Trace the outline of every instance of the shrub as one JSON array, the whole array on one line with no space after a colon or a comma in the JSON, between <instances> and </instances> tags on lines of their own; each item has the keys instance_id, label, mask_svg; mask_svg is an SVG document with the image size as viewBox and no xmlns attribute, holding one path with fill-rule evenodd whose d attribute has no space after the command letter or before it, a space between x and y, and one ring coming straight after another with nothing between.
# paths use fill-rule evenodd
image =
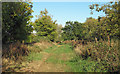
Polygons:
<instances>
[{"instance_id":1,"label":"shrub","mask_svg":"<svg viewBox=\"0 0 120 74\"><path fill-rule=\"evenodd\" d=\"M76 48L73 49L78 53L76 54L80 55L83 59L87 59L88 57L92 57L90 58L94 61L98 61L98 62L103 64L108 71L116 71L120 70L119 68L120 66L120 62L119 64L120 60L120 52L118 43L117 39L116 41L112 40L111 42L111 46L109 46L107 41L103 41L101 40L97 42L88 42L87 45L80 45L78 44Z\"/></svg>"},{"instance_id":2,"label":"shrub","mask_svg":"<svg viewBox=\"0 0 120 74\"><path fill-rule=\"evenodd\" d=\"M22 55L23 56L28 55L29 52L27 46L23 44L21 44L18 40L16 43L12 43L9 45L7 45L3 46L3 57L8 58L15 60L20 59Z\"/></svg>"}]
</instances>

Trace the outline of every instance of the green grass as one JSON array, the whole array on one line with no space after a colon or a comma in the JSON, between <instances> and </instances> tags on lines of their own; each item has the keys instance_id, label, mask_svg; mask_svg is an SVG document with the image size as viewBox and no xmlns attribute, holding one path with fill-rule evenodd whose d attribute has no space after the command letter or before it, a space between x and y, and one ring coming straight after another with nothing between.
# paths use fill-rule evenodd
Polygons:
<instances>
[{"instance_id":1,"label":"green grass","mask_svg":"<svg viewBox=\"0 0 120 74\"><path fill-rule=\"evenodd\" d=\"M66 44L67 45L60 46L60 47L56 49L56 51L52 52L58 54L65 53L69 53L73 52L71 48L71 46L70 46Z\"/></svg>"},{"instance_id":2,"label":"green grass","mask_svg":"<svg viewBox=\"0 0 120 74\"><path fill-rule=\"evenodd\" d=\"M46 49L41 52L45 52L50 54L50 55L45 62L49 63L58 64L64 65L68 66L64 69L65 71L66 72L105 72L108 70L105 70L103 65L97 62L91 60L91 58L89 58L85 60L84 60L78 56L76 56L76 55L72 49L72 46L68 44L61 44L61 46L59 46L53 45L53 46ZM44 55L41 53L31 52L27 58L29 61L36 60L41 60ZM38 47L35 48L39 49Z\"/></svg>"},{"instance_id":3,"label":"green grass","mask_svg":"<svg viewBox=\"0 0 120 74\"><path fill-rule=\"evenodd\" d=\"M56 45L52 45L54 46L48 48L44 50L44 52L51 53L54 51L52 50L58 47Z\"/></svg>"},{"instance_id":4,"label":"green grass","mask_svg":"<svg viewBox=\"0 0 120 74\"><path fill-rule=\"evenodd\" d=\"M72 59L66 62L66 65L70 67L70 70L66 70L66 72L105 72L108 70L105 70L103 65L97 62L90 60L92 58L85 59L87 60L80 59L80 58L76 56L77 57L75 57Z\"/></svg>"},{"instance_id":5,"label":"green grass","mask_svg":"<svg viewBox=\"0 0 120 74\"><path fill-rule=\"evenodd\" d=\"M30 50L31 50L28 56L24 56L26 57L24 59L28 61L21 63L23 64L19 64L15 66L15 64L10 66L10 69L13 69L20 70L18 69L23 67L28 65L26 64L29 64L29 62L34 61L40 61L45 59L43 58L48 58L44 60L46 61L45 62L54 64L56 67L59 63L59 65L64 67L64 71L67 72L106 72L108 71L106 67L104 62L101 62L93 61L93 59L89 57L86 59L81 58L81 57L76 55L72 49L72 46L69 44L62 44L58 45L53 45L53 46L46 49L44 49L40 46L35 45L31 46L30 45ZM15 68L16 67L17 67L19 68Z\"/></svg>"},{"instance_id":6,"label":"green grass","mask_svg":"<svg viewBox=\"0 0 120 74\"><path fill-rule=\"evenodd\" d=\"M56 49L50 53L55 54L51 56L45 61L49 63L50 61L50 63L59 64L66 64L69 68L68 70L66 67L65 71L68 72L105 72L108 70L105 70L103 65L95 61L92 61L91 58L89 58L85 60L81 59L78 55L77 57L73 51L71 46L67 44L63 44L62 46L58 47L52 47L47 50L48 51L49 49L49 51L53 49ZM71 59L68 60L66 60L60 59L66 57L61 55L63 54L67 54L65 55Z\"/></svg>"},{"instance_id":7,"label":"green grass","mask_svg":"<svg viewBox=\"0 0 120 74\"><path fill-rule=\"evenodd\" d=\"M53 55L49 57L49 58L45 61L49 63L50 61L50 63L59 64L63 65L66 64L68 68L65 69L66 72L102 72L100 71L104 72L107 70L104 70L104 66L100 64L97 62L91 60L91 58L89 58L85 60L84 60L77 56L75 54L73 51L71 46L67 44L65 44L59 47L57 47L55 46L50 48L46 50L47 52L50 51L49 53L52 53ZM61 59L65 57L66 59L69 58L68 60ZM61 55L64 54L64 56ZM53 50L54 49L56 50Z\"/></svg>"},{"instance_id":8,"label":"green grass","mask_svg":"<svg viewBox=\"0 0 120 74\"><path fill-rule=\"evenodd\" d=\"M69 44L65 44L59 47L55 46L49 48L44 51L52 54L46 61L46 62L55 63L53 64L61 63L59 64L64 64L65 60L64 57L67 58L65 57L69 58L73 56L74 55L72 49L71 51L71 46L67 45Z\"/></svg>"},{"instance_id":9,"label":"green grass","mask_svg":"<svg viewBox=\"0 0 120 74\"><path fill-rule=\"evenodd\" d=\"M64 62L64 60L58 59L55 57L53 56L49 58L45 61L49 63L59 64L63 64Z\"/></svg>"},{"instance_id":10,"label":"green grass","mask_svg":"<svg viewBox=\"0 0 120 74\"><path fill-rule=\"evenodd\" d=\"M27 56L27 60L30 61L37 60L41 60L43 55L39 53L32 52L28 55L30 56Z\"/></svg>"}]
</instances>

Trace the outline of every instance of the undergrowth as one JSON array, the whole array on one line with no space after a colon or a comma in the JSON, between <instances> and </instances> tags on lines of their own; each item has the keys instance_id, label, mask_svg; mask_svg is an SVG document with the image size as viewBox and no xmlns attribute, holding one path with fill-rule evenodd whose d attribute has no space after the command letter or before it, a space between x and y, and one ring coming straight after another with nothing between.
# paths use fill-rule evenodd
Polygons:
<instances>
[{"instance_id":1,"label":"undergrowth","mask_svg":"<svg viewBox=\"0 0 120 74\"><path fill-rule=\"evenodd\" d=\"M82 58L80 59L88 60L86 59L91 58L92 61L96 61L97 62L101 65L101 63L104 67L102 68L109 72L113 72L120 71L120 51L118 43L120 41L118 40L119 41L115 40L117 41L112 40L111 42L111 46L109 46L107 41L99 40L101 41L95 42L88 42L87 45L83 45L79 44L73 49L76 51L77 55L78 55Z\"/></svg>"},{"instance_id":2,"label":"undergrowth","mask_svg":"<svg viewBox=\"0 0 120 74\"><path fill-rule=\"evenodd\" d=\"M101 63L94 61L91 60L91 58L85 59L87 60L82 59L81 60L79 56L77 56L72 59L66 62L67 66L71 67L70 68L69 70L66 70L66 72L107 72L106 68L105 70L104 68L104 64L103 66Z\"/></svg>"},{"instance_id":3,"label":"undergrowth","mask_svg":"<svg viewBox=\"0 0 120 74\"><path fill-rule=\"evenodd\" d=\"M29 51L27 47L27 46L22 43L21 44L18 40L16 43L12 43L8 45L3 45L2 57L4 58L8 58L14 60L22 59L22 56L24 56L28 55Z\"/></svg>"},{"instance_id":4,"label":"undergrowth","mask_svg":"<svg viewBox=\"0 0 120 74\"><path fill-rule=\"evenodd\" d=\"M21 44L18 40L17 42L9 44L3 45L2 56L2 71L5 72L3 71L8 72L14 72L19 69L23 67L24 67L22 63L24 61L22 61L24 56L28 56L29 52L29 50L27 46L22 43Z\"/></svg>"}]
</instances>

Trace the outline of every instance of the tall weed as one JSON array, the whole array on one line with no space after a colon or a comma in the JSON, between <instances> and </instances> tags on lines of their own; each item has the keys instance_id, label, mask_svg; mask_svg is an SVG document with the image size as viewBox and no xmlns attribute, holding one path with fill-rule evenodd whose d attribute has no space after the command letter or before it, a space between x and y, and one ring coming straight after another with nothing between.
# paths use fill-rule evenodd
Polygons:
<instances>
[{"instance_id":1,"label":"tall weed","mask_svg":"<svg viewBox=\"0 0 120 74\"><path fill-rule=\"evenodd\" d=\"M12 43L8 45L3 45L3 57L8 58L15 60L22 58L22 56L28 55L29 52L27 46L23 44L18 41L16 43Z\"/></svg>"}]
</instances>

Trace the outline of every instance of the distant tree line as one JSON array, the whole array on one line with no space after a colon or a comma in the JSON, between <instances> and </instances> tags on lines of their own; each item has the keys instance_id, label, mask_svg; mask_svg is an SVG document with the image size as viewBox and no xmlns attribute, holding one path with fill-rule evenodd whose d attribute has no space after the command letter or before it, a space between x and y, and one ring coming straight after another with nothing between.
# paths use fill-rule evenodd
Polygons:
<instances>
[{"instance_id":1,"label":"distant tree line","mask_svg":"<svg viewBox=\"0 0 120 74\"><path fill-rule=\"evenodd\" d=\"M95 38L99 39L110 40L110 39L115 37L118 38L120 37L120 32L119 34L120 28L120 1L118 2L110 2L101 6L97 4L90 5L90 9L92 10L96 9L96 11L100 12L98 11L102 11L105 12L106 16L102 17L99 16L98 19L91 18L93 17L87 18L87 19L84 23L80 23L76 21L74 22L70 22L72 21L66 22L66 23L65 27L62 29L63 31L62 35L65 41L66 40L76 40L83 39L94 40ZM93 12L94 11L90 12L93 13Z\"/></svg>"},{"instance_id":2,"label":"distant tree line","mask_svg":"<svg viewBox=\"0 0 120 74\"><path fill-rule=\"evenodd\" d=\"M101 6L97 4L90 5L90 9L92 10L101 11L105 12L106 16L102 17L99 16L98 19L95 19L91 17L87 18L85 22L83 23L82 23L75 21L67 21L65 27L61 27L63 26L57 24L56 21L53 21L52 18L48 13L47 9L44 9L46 10L40 12L40 15L36 16L39 17L34 21L36 22L30 22L30 20L33 16L30 14L33 12L32 7L32 3L30 2L3 2L2 5L2 41L4 44L7 43L15 42L18 40L22 42L23 40L27 42L27 41L31 43L35 36L36 37L41 37L49 39L51 41L71 40L82 40L80 39L94 40L96 37L99 41L99 39L110 39L114 37L115 37L119 38L120 34L119 32L120 28L120 1L118 2L110 2ZM36 36L32 33L33 31L34 29L36 32ZM94 11L90 12L93 13L93 12Z\"/></svg>"}]
</instances>

